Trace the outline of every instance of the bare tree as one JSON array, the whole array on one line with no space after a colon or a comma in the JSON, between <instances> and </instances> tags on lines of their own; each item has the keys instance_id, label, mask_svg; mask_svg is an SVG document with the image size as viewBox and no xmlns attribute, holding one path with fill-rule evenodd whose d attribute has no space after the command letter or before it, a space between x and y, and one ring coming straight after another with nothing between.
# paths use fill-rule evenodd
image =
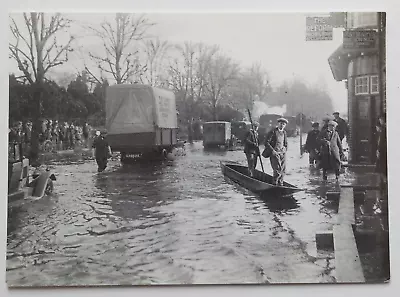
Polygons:
<instances>
[{"instance_id":1,"label":"bare tree","mask_svg":"<svg viewBox=\"0 0 400 297\"><path fill-rule=\"evenodd\" d=\"M270 83L270 78L268 72L264 69L263 68L260 63L254 63L251 67L247 72L247 76L248 76L247 80L248 88L251 90L252 96L257 96L260 101L265 101L267 97L267 95L272 89Z\"/></svg>"},{"instance_id":2,"label":"bare tree","mask_svg":"<svg viewBox=\"0 0 400 297\"><path fill-rule=\"evenodd\" d=\"M153 24L144 15L138 16L131 14L121 13L117 13L115 17L115 24L105 21L100 24L100 30L90 26L91 31L102 41L105 55L101 55L89 52L89 56L98 66L101 73L110 74L115 80L117 84L122 84L132 79L137 79L141 77L146 67L139 62L138 51L134 46L134 42L143 40L146 37L147 31ZM99 83L102 79L97 78L93 72L85 65L86 71Z\"/></svg>"},{"instance_id":3,"label":"bare tree","mask_svg":"<svg viewBox=\"0 0 400 297\"><path fill-rule=\"evenodd\" d=\"M44 81L46 73L52 68L62 64L68 61L68 53L72 51L71 44L74 38L72 35L67 42L63 44L57 43L56 33L69 29L71 21L63 17L58 13L50 16L50 20L46 20L47 16L45 13L23 13L25 28L23 29L18 26L14 18L10 17L10 30L14 39L13 42L9 42L10 57L16 61L19 69L27 80L31 84ZM26 28L28 32L23 32Z\"/></svg>"},{"instance_id":4,"label":"bare tree","mask_svg":"<svg viewBox=\"0 0 400 297\"><path fill-rule=\"evenodd\" d=\"M41 115L42 93L43 83L49 70L62 64L68 61L68 53L73 50L71 46L74 36L70 36L67 41L63 43L59 43L57 39L57 33L67 30L70 26L71 20L65 18L59 13L54 14L36 13L23 13L24 26L19 26L13 17L10 17L10 30L12 34L12 39L9 43L10 58L14 59L17 63L18 67L22 74L19 78L26 80L34 89L33 100L35 101L36 111L34 113L36 117L32 135L32 158L37 159L39 148L38 135L39 137L38 121Z\"/></svg>"},{"instance_id":5,"label":"bare tree","mask_svg":"<svg viewBox=\"0 0 400 297\"><path fill-rule=\"evenodd\" d=\"M237 108L244 111L244 110L249 109L251 110L255 100L266 102L267 96L272 90L270 83L269 78L267 71L262 68L261 64L255 63L250 67L243 70L237 77L233 86L229 90L230 94L233 98L230 103L236 105Z\"/></svg>"},{"instance_id":6,"label":"bare tree","mask_svg":"<svg viewBox=\"0 0 400 297\"><path fill-rule=\"evenodd\" d=\"M177 56L170 64L169 69L169 83L172 88L178 95L178 104L181 114L182 119L188 124L189 137L189 141L191 141L192 131L192 123L196 113L199 109L198 106L204 98L207 71L211 65L211 59L219 49L215 46L210 47L200 43L185 42L183 45L176 45L175 48Z\"/></svg>"},{"instance_id":7,"label":"bare tree","mask_svg":"<svg viewBox=\"0 0 400 297\"><path fill-rule=\"evenodd\" d=\"M236 63L230 58L221 54L211 59L211 63L210 67L206 70L206 82L205 86L208 92L209 102L213 111L214 120L217 120L217 107L219 103L230 84L235 81L238 76L240 68L239 69L239 64Z\"/></svg>"},{"instance_id":8,"label":"bare tree","mask_svg":"<svg viewBox=\"0 0 400 297\"><path fill-rule=\"evenodd\" d=\"M184 102L188 100L193 102L201 100L204 97L207 74L208 70L211 66L212 57L216 54L219 49L215 46L208 46L201 43L196 43L186 42L182 45L178 45L174 48L178 51L178 58L174 59L169 68L170 84L174 90L176 92L180 93L181 98Z\"/></svg>"},{"instance_id":9,"label":"bare tree","mask_svg":"<svg viewBox=\"0 0 400 297\"><path fill-rule=\"evenodd\" d=\"M162 41L158 38L154 40L148 40L144 42L144 52L146 56L146 69L143 75L145 82L146 83L153 86L163 86L165 79L165 68L167 68L165 64L167 57L168 52L171 46L167 41Z\"/></svg>"}]
</instances>

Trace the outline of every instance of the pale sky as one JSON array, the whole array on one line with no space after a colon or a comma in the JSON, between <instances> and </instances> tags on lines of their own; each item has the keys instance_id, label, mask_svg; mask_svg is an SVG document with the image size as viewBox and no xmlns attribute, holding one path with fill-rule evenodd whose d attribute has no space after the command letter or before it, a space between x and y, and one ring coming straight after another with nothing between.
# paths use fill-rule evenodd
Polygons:
<instances>
[{"instance_id":1,"label":"pale sky","mask_svg":"<svg viewBox=\"0 0 400 297\"><path fill-rule=\"evenodd\" d=\"M328 58L342 42L342 31L334 28L333 41L305 41L305 14L286 13L234 14L209 13L205 14L184 14L160 13L158 14L147 14L147 18L158 24L151 29L151 33L163 40L167 40L172 43L183 43L184 41L203 42L210 45L218 44L224 52L245 67L259 61L269 73L273 85L275 86L286 80L300 78L309 84L324 84L333 101L334 108L341 112L347 112L347 91L343 82L335 82L328 63ZM84 50L72 55L68 64L53 69L58 72L75 72L83 69L82 53L86 50L98 48L101 44L98 40L88 37L80 26L87 24L99 24L105 17L109 19L114 15L106 14L68 14L68 17L76 21L75 27L71 29L71 33L79 35L78 43ZM10 70L15 69L15 65L11 63Z\"/></svg>"}]
</instances>

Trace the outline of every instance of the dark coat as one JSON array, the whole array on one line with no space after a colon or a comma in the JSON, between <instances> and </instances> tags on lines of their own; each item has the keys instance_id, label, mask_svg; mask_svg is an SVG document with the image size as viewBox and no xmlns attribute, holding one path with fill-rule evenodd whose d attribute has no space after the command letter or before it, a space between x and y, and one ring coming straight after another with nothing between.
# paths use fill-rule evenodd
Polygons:
<instances>
[{"instance_id":1,"label":"dark coat","mask_svg":"<svg viewBox=\"0 0 400 297\"><path fill-rule=\"evenodd\" d=\"M336 128L336 130L338 133L341 140L343 140L344 136L346 136L348 132L348 128L347 124L345 120L339 117L340 118L333 120L338 124Z\"/></svg>"},{"instance_id":2,"label":"dark coat","mask_svg":"<svg viewBox=\"0 0 400 297\"><path fill-rule=\"evenodd\" d=\"M309 152L313 150L318 150L319 152L320 146L318 140L318 136L320 132L319 130L314 130L314 129L309 132L308 133L304 149Z\"/></svg>"},{"instance_id":3,"label":"dark coat","mask_svg":"<svg viewBox=\"0 0 400 297\"><path fill-rule=\"evenodd\" d=\"M93 141L92 147L95 148L95 155L96 159L99 158L103 158L107 159L109 151L108 146L109 148L109 145L106 139L105 139L102 135L98 137Z\"/></svg>"},{"instance_id":4,"label":"dark coat","mask_svg":"<svg viewBox=\"0 0 400 297\"><path fill-rule=\"evenodd\" d=\"M277 137L278 128L277 127L269 131L266 137L265 144L265 146L271 149L271 150L275 148ZM283 130L284 134L284 142L283 144L287 152L288 145L287 138L287 134L286 130Z\"/></svg>"},{"instance_id":5,"label":"dark coat","mask_svg":"<svg viewBox=\"0 0 400 297\"><path fill-rule=\"evenodd\" d=\"M325 130L320 133L319 137L319 141L321 145L321 150L320 148L321 156L321 160L320 167L325 170L340 170L341 166L341 156L343 155L343 151L341 141L339 135L336 130L329 133L329 130Z\"/></svg>"},{"instance_id":6,"label":"dark coat","mask_svg":"<svg viewBox=\"0 0 400 297\"><path fill-rule=\"evenodd\" d=\"M251 130L246 133L244 141L244 152L247 154L259 154L259 145L258 147L259 142L258 137L258 133L251 129Z\"/></svg>"}]
</instances>

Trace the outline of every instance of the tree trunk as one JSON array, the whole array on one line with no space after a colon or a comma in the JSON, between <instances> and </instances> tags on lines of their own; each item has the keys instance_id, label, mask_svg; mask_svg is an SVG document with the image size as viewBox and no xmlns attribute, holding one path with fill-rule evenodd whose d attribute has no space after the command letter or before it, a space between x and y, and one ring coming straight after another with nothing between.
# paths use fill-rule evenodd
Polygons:
<instances>
[{"instance_id":1,"label":"tree trunk","mask_svg":"<svg viewBox=\"0 0 400 297\"><path fill-rule=\"evenodd\" d=\"M216 121L218 120L217 113L217 107L215 103L213 106L213 120Z\"/></svg>"},{"instance_id":2,"label":"tree trunk","mask_svg":"<svg viewBox=\"0 0 400 297\"><path fill-rule=\"evenodd\" d=\"M188 128L188 139L189 143L191 143L192 145L193 141L193 118L191 117L189 121Z\"/></svg>"},{"instance_id":3,"label":"tree trunk","mask_svg":"<svg viewBox=\"0 0 400 297\"><path fill-rule=\"evenodd\" d=\"M39 155L39 136L41 132L41 125L40 121L41 115L41 107L42 91L42 87L40 83L36 83L34 86L34 92L33 96L34 104L35 109L33 113L33 117L32 121L33 123L31 139L31 150L29 158L30 160L30 164L32 165L37 164Z\"/></svg>"}]
</instances>

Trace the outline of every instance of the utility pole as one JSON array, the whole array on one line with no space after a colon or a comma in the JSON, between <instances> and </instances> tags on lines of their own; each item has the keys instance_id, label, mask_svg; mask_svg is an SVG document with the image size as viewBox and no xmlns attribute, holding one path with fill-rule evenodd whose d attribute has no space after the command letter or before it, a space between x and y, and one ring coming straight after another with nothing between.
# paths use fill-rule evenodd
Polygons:
<instances>
[{"instance_id":1,"label":"utility pole","mask_svg":"<svg viewBox=\"0 0 400 297\"><path fill-rule=\"evenodd\" d=\"M300 138L300 154L302 157L303 153L303 134L302 136L303 132L303 105L301 105L300 123L300 132L299 130Z\"/></svg>"}]
</instances>

